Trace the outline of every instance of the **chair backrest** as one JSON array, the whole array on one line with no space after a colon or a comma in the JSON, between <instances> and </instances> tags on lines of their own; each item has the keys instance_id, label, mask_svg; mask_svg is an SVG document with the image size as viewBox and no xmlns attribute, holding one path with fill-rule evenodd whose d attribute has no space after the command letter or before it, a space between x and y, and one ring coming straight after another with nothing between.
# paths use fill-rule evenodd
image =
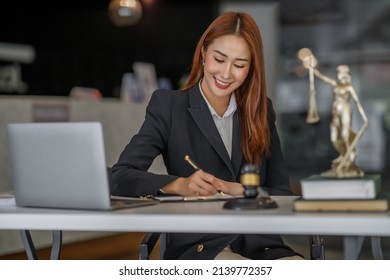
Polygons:
<instances>
[{"instance_id":1,"label":"chair backrest","mask_svg":"<svg viewBox=\"0 0 390 280\"><path fill-rule=\"evenodd\" d=\"M160 240L160 258L162 261L165 250L167 242L167 234L165 233L158 233L152 232L154 233L146 233L140 244L139 257L140 260L149 260L152 252L158 240Z\"/></svg>"},{"instance_id":2,"label":"chair backrest","mask_svg":"<svg viewBox=\"0 0 390 280\"><path fill-rule=\"evenodd\" d=\"M108 180L109 184L110 192L111 194L113 190L113 182L112 173L112 169L111 167L107 167Z\"/></svg>"}]
</instances>

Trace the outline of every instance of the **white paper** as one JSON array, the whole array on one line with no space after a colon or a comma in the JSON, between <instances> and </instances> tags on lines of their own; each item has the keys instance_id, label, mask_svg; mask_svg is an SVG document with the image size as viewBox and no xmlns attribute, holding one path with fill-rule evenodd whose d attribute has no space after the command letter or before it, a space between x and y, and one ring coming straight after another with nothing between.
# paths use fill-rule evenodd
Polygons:
<instances>
[{"instance_id":1,"label":"white paper","mask_svg":"<svg viewBox=\"0 0 390 280\"><path fill-rule=\"evenodd\" d=\"M16 205L15 199L13 195L8 193L4 193L0 194L0 206L7 206L14 205L12 206Z\"/></svg>"}]
</instances>

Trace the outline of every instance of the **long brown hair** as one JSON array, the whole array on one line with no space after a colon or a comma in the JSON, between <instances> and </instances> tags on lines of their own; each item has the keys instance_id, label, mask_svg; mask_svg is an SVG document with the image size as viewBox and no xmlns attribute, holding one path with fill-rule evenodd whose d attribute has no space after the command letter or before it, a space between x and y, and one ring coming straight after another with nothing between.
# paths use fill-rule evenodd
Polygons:
<instances>
[{"instance_id":1,"label":"long brown hair","mask_svg":"<svg viewBox=\"0 0 390 280\"><path fill-rule=\"evenodd\" d=\"M251 54L251 63L249 72L247 77L243 84L235 90L235 95L238 108L241 131L241 138L244 157L248 163L255 164L259 164L263 153L269 154L270 146L270 133L267 118L267 99L265 79L263 47L262 40L260 32L255 22L251 16L245 13L227 12L217 17L209 26L201 37L196 48L190 73L188 79L184 85L184 89L190 88L199 82L203 75L202 55L201 53L202 47L206 50L211 43L216 39L225 35L235 35L243 38L248 44Z\"/></svg>"}]
</instances>

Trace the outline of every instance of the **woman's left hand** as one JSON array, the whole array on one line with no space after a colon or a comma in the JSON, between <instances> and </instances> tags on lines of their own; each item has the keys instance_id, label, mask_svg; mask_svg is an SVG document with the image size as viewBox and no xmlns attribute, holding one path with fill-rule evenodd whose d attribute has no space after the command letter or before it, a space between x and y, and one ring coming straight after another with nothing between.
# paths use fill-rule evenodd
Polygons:
<instances>
[{"instance_id":1,"label":"woman's left hand","mask_svg":"<svg viewBox=\"0 0 390 280\"><path fill-rule=\"evenodd\" d=\"M243 187L240 183L234 182L230 182L215 178L212 182L213 186L220 191L227 194L232 195L243 195L244 188Z\"/></svg>"}]
</instances>

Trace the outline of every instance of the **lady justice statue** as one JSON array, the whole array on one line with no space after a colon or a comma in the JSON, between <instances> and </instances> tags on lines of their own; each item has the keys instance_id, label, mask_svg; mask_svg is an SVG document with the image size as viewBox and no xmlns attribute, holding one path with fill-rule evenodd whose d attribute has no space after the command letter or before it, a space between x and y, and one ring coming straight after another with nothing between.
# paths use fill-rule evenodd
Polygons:
<instances>
[{"instance_id":1,"label":"lady justice statue","mask_svg":"<svg viewBox=\"0 0 390 280\"><path fill-rule=\"evenodd\" d=\"M364 131L368 125L368 119L356 93L351 83L350 68L346 65L340 65L336 67L337 75L337 79L333 79L321 73L316 67L316 60L310 50L306 49L302 49L303 53L300 53L299 56L304 66L309 69L310 92L310 96L308 114L306 121L309 123L314 123L319 121L316 105L314 82L314 78L316 77L333 86L333 94L332 117L330 125L330 135L331 143L339 154L337 158L332 161L331 169L320 174L324 177L348 178L355 177L364 177L364 171L358 167L355 163L357 156L356 144ZM361 117L363 122L357 134L352 129L352 114L351 99L355 104Z\"/></svg>"}]
</instances>

